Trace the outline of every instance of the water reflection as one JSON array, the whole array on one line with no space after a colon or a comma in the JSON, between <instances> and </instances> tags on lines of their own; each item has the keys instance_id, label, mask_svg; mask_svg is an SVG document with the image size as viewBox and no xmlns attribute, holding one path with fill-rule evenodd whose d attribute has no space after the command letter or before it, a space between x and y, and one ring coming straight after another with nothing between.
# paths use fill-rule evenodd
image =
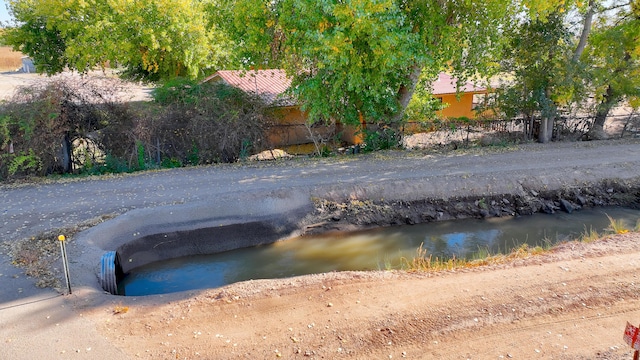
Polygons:
<instances>
[{"instance_id":1,"label":"water reflection","mask_svg":"<svg viewBox=\"0 0 640 360\"><path fill-rule=\"evenodd\" d=\"M480 255L504 253L525 243L531 246L546 245L578 236L587 229L592 228L600 232L609 225L606 214L625 221L631 229L640 215L640 211L620 208L609 208L596 210L585 210L571 214L540 214L518 218L498 218L487 220L473 220L451 221L381 229L327 236L304 237L281 242L267 246L236 250L213 255L185 257L156 263L135 269L119 283L121 293L128 295L140 295L164 293L193 289L217 287L232 283L251 279L280 278L306 274L335 271L388 269L401 267L401 258L412 259L420 245L435 257L444 258L454 257L472 259Z\"/></svg>"}]
</instances>

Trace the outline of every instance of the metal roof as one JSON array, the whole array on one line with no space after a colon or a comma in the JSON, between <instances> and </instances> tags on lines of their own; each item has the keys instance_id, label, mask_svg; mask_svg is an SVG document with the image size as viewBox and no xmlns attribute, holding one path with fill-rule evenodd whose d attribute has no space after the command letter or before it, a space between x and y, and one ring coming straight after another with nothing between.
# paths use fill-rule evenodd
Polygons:
<instances>
[{"instance_id":1,"label":"metal roof","mask_svg":"<svg viewBox=\"0 0 640 360\"><path fill-rule=\"evenodd\" d=\"M223 81L227 84L238 88L246 92L253 93L260 95L267 103L272 104L279 101L281 105L293 105L295 102L284 94L291 84L291 80L282 69L268 69L266 70L221 70L205 79L203 82L214 81ZM458 91L462 93L470 93L486 92L486 88L477 86L471 82L465 82L461 83L459 88L455 87L458 79L445 73L440 73L437 80L432 83L432 95L456 94Z\"/></svg>"},{"instance_id":2,"label":"metal roof","mask_svg":"<svg viewBox=\"0 0 640 360\"><path fill-rule=\"evenodd\" d=\"M458 79L449 75L445 73L440 72L437 80L433 82L432 87L432 94L435 95L456 94L459 90L460 93L469 93L486 92L486 88L477 86L471 82L465 82L461 83L459 89L456 86Z\"/></svg>"},{"instance_id":3,"label":"metal roof","mask_svg":"<svg viewBox=\"0 0 640 360\"><path fill-rule=\"evenodd\" d=\"M273 103L279 100L287 101L288 99L282 95L291 86L291 79L287 77L285 71L280 69L269 69L267 70L221 70L204 80L204 82L213 81L223 81L227 84L238 88L249 93L254 93L261 96L268 103Z\"/></svg>"}]
</instances>

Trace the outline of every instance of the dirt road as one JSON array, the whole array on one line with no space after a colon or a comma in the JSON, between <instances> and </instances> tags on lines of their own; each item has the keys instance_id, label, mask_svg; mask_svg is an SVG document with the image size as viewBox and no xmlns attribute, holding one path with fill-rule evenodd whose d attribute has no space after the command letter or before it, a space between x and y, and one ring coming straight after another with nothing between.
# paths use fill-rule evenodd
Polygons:
<instances>
[{"instance_id":1,"label":"dirt road","mask_svg":"<svg viewBox=\"0 0 640 360\"><path fill-rule=\"evenodd\" d=\"M547 256L521 260L511 266L434 275L393 272L328 274L273 281L253 281L214 290L135 298L109 296L100 291L95 275L100 251L81 241L73 243L71 272L75 275L74 295L61 297L52 291L39 289L12 264L6 255L0 255L0 340L5 345L0 358L15 359L52 358L104 359L155 358L173 359L264 358L352 358L363 359L412 358L465 358L628 359L630 351L621 340L626 321L640 323L637 273L640 268L640 237L633 233L590 245L575 245ZM296 190L309 196L377 196L379 191L396 198L426 196L449 199L461 196L508 193L514 191L575 186L605 179L623 180L640 178L640 149L636 140L620 142L532 144L509 150L503 149L462 154L386 153L360 157L182 169L132 175L0 188L3 205L0 226L3 241L11 241L64 225L71 225L104 214L208 202L220 207L257 195Z\"/></svg>"}]
</instances>

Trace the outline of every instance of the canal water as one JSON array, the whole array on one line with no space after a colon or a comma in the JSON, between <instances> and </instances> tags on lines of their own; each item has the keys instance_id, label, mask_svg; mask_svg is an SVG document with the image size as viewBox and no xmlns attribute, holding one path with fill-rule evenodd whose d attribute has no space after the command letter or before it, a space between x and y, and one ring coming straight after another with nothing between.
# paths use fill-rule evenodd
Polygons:
<instances>
[{"instance_id":1,"label":"canal water","mask_svg":"<svg viewBox=\"0 0 640 360\"><path fill-rule=\"evenodd\" d=\"M526 243L531 246L545 246L576 238L587 230L592 229L602 233L609 225L608 215L614 219L624 221L628 229L633 229L640 216L640 211L622 208L603 208L577 211L573 213L541 214L515 218L507 217L478 220L474 219L447 221L407 226L392 227L339 234L302 237L263 246L236 250L210 255L191 256L162 261L134 269L119 282L120 295L134 296L166 293L196 289L213 288L251 279L283 278L300 275L337 271L358 270L401 269L401 258L412 259L420 246L435 257L447 259L453 257L470 259L507 252Z\"/></svg>"}]
</instances>

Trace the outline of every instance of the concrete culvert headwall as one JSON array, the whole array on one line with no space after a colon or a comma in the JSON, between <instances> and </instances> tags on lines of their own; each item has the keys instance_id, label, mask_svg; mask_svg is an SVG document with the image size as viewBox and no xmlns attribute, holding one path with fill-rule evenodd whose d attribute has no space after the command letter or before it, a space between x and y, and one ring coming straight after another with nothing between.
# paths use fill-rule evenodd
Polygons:
<instances>
[{"instance_id":1,"label":"concrete culvert headwall","mask_svg":"<svg viewBox=\"0 0 640 360\"><path fill-rule=\"evenodd\" d=\"M92 228L86 236L89 242L106 251L101 259L99 275L100 284L103 289L113 294L117 294L117 281L130 270L153 262L191 255L212 254L242 248L269 244L299 235L304 217L314 209L308 194L289 192L285 194L279 193L252 199L166 206L131 211L111 220Z\"/></svg>"},{"instance_id":2,"label":"concrete culvert headwall","mask_svg":"<svg viewBox=\"0 0 640 360\"><path fill-rule=\"evenodd\" d=\"M204 228L166 233L155 234L136 239L121 246L116 250L122 260L120 267L123 273L127 273L132 269L154 262L174 258L192 255L211 254L248 247L270 244L290 236L295 231L295 227L274 227L270 221L251 221L210 228Z\"/></svg>"}]
</instances>

